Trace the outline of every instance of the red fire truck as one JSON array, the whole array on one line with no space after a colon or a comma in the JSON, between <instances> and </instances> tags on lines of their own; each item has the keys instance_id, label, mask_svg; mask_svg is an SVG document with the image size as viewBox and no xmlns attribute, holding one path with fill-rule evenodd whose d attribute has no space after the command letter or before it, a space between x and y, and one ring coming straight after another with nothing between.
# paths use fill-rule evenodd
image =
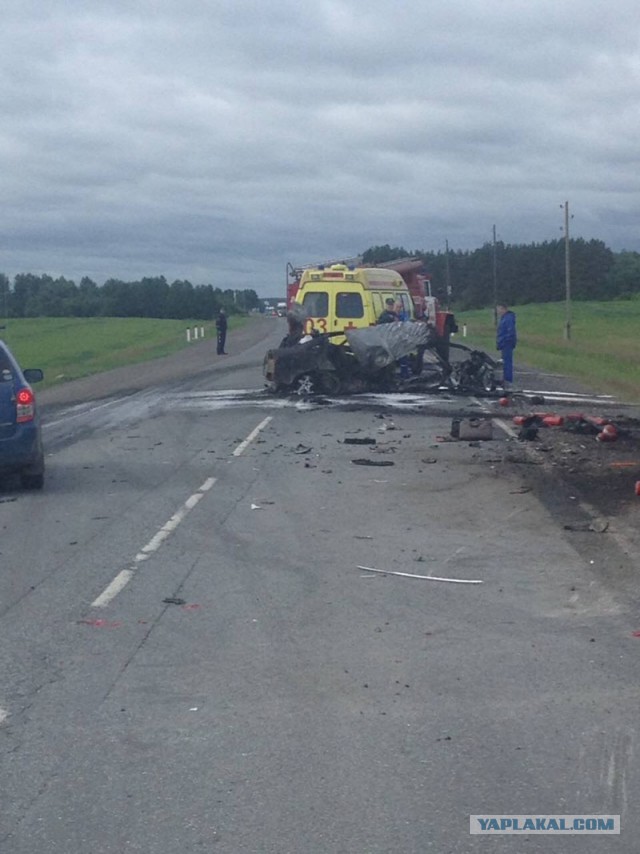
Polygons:
<instances>
[{"instance_id":1,"label":"red fire truck","mask_svg":"<svg viewBox=\"0 0 640 854\"><path fill-rule=\"evenodd\" d=\"M450 310L442 308L438 300L431 292L431 283L430 276L425 273L423 263L420 259L412 258L404 258L378 264L375 266L394 270L400 274L409 288L415 307L416 317L425 318L434 325L437 336L436 349L447 362L449 358L449 343L451 334L456 333L458 329L454 314Z\"/></svg>"}]
</instances>

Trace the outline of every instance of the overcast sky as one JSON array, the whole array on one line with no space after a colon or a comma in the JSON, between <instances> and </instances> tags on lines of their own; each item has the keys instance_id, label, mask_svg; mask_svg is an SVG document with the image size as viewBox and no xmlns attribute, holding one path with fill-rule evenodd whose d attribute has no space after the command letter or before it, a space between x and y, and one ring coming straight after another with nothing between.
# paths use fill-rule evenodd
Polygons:
<instances>
[{"instance_id":1,"label":"overcast sky","mask_svg":"<svg viewBox=\"0 0 640 854\"><path fill-rule=\"evenodd\" d=\"M561 238L565 200L572 214L570 236L602 239L613 249L640 250L640 14L635 0L209 0L3 0L0 36L1 105L0 144L0 271L45 273L97 280L158 275L227 288L252 288L264 296L284 287L286 263L304 264L356 255L372 245L388 243L416 250L473 249L492 239L492 226L505 244L537 242Z\"/></svg>"}]
</instances>

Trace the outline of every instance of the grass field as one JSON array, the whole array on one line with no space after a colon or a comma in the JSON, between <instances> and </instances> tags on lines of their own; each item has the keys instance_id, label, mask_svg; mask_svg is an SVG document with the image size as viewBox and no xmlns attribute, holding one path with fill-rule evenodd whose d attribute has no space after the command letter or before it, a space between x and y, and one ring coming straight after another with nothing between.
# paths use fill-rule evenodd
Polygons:
<instances>
[{"instance_id":1,"label":"grass field","mask_svg":"<svg viewBox=\"0 0 640 854\"><path fill-rule=\"evenodd\" d=\"M640 395L640 300L606 302L572 302L571 340L564 339L565 303L532 304L513 308L517 315L518 343L515 353L516 379L518 363L577 379L596 391L614 393L623 399L637 401ZM467 324L467 338L457 337L459 341L495 354L495 333L493 309L461 313L456 317L462 332L462 324Z\"/></svg>"},{"instance_id":2,"label":"grass field","mask_svg":"<svg viewBox=\"0 0 640 854\"><path fill-rule=\"evenodd\" d=\"M570 342L564 339L565 308L563 303L516 306L519 342L516 351L516 381L518 363L575 378L597 391L613 393L624 399L636 401L640 395L640 300L612 302L574 302L572 306L572 336ZM204 326L207 339L215 335L214 323L130 318L35 318L10 320L0 334L9 344L24 367L41 367L45 373L44 387L129 364L146 361L170 354L188 346L185 332L188 327ZM467 338L457 337L458 341L495 353L495 335L492 309L457 314L459 325L467 324ZM245 322L245 318L231 317L229 321L230 330Z\"/></svg>"},{"instance_id":3,"label":"grass field","mask_svg":"<svg viewBox=\"0 0 640 854\"><path fill-rule=\"evenodd\" d=\"M43 369L46 378L39 388L46 387L129 364L147 361L173 353L187 346L186 328L204 327L206 339L216 335L214 322L130 318L30 318L5 320L6 328L0 331L0 337L7 342L23 367L38 367ZM228 322L230 331L243 323L245 318L231 317Z\"/></svg>"}]
</instances>

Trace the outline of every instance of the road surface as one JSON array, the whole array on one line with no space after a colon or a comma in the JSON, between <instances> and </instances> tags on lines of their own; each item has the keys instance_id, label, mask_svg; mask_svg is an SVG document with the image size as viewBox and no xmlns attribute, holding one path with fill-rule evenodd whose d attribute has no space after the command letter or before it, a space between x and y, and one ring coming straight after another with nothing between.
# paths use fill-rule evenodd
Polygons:
<instances>
[{"instance_id":1,"label":"road surface","mask_svg":"<svg viewBox=\"0 0 640 854\"><path fill-rule=\"evenodd\" d=\"M393 398L348 400L322 405L269 398L260 392L262 352L282 336L282 321L267 319L222 363L202 349L200 366L166 369L167 385L129 380L125 394L94 381L92 393L44 394L48 474L43 493L24 493L10 483L0 485L0 850L5 854L183 854L188 851L227 854L421 854L425 852L637 852L639 779L637 737L640 632L634 559L608 532L575 534L562 524L583 517L569 494L527 483L525 465L506 461L513 443L504 432L478 445L445 441L457 401L412 407ZM470 836L469 815L574 815L621 814L621 836L550 839Z\"/></svg>"}]
</instances>

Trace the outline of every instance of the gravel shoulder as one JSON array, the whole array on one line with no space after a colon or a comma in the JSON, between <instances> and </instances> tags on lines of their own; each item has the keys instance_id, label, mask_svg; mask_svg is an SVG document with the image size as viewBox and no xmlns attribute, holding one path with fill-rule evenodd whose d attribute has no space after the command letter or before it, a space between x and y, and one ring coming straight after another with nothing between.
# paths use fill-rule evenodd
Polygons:
<instances>
[{"instance_id":1,"label":"gravel shoulder","mask_svg":"<svg viewBox=\"0 0 640 854\"><path fill-rule=\"evenodd\" d=\"M549 397L540 402L534 395L515 395L508 407L493 405L491 414L507 423L512 435L508 457L552 507L556 507L563 496L567 505L586 510L591 517L598 516L605 520L614 520L616 529L625 533L626 540L640 552L640 537L637 532L637 515L640 508L640 498L636 493L636 484L640 483L640 407L636 404L622 403L601 397L558 401ZM540 374L530 369L522 372L519 378L521 386L534 391L562 392L589 396L594 391L564 376ZM514 416L527 417L537 414L559 416L562 422L554 427L535 422L537 433L528 438L519 438L521 426L514 424ZM597 428L591 419L604 419L618 427L614 441L599 441ZM580 521L566 520L570 530L580 531ZM579 416L584 416L585 422L577 421Z\"/></svg>"}]
</instances>

